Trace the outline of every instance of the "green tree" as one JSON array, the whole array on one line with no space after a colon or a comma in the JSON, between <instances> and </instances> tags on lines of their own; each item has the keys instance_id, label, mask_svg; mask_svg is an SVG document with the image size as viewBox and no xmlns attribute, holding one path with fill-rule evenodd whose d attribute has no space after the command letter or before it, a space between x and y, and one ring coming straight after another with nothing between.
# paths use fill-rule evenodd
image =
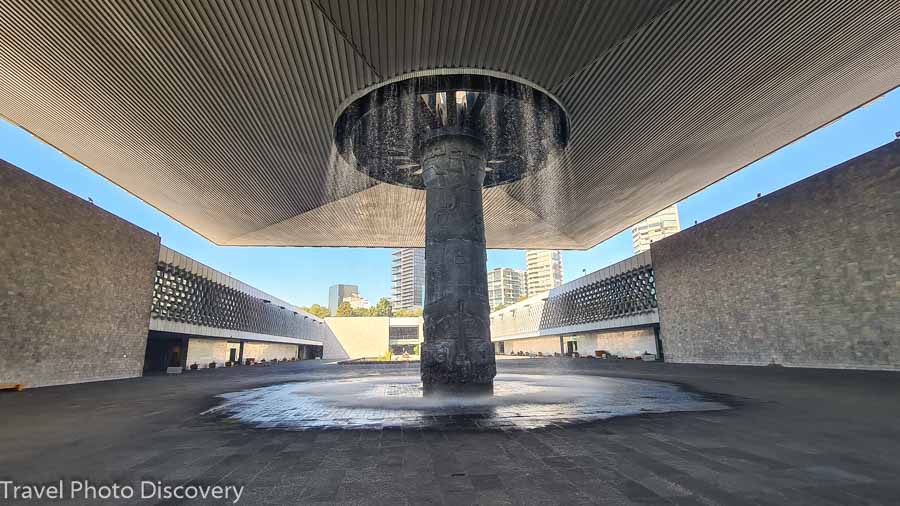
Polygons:
<instances>
[{"instance_id":1,"label":"green tree","mask_svg":"<svg viewBox=\"0 0 900 506\"><path fill-rule=\"evenodd\" d=\"M349 317L353 316L353 309L349 302L343 301L345 302L341 302L336 311L336 316L341 317Z\"/></svg>"},{"instance_id":2,"label":"green tree","mask_svg":"<svg viewBox=\"0 0 900 506\"><path fill-rule=\"evenodd\" d=\"M423 308L416 308L414 309L408 309L398 310L394 312L393 317L418 317L423 315Z\"/></svg>"},{"instance_id":3,"label":"green tree","mask_svg":"<svg viewBox=\"0 0 900 506\"><path fill-rule=\"evenodd\" d=\"M383 317L388 317L392 316L392 306L390 301L387 297L383 297L378 300L375 306L372 307L370 311L370 316Z\"/></svg>"},{"instance_id":4,"label":"green tree","mask_svg":"<svg viewBox=\"0 0 900 506\"><path fill-rule=\"evenodd\" d=\"M505 308L509 306L509 304L507 304L501 303L494 307L492 311L497 311Z\"/></svg>"},{"instance_id":5,"label":"green tree","mask_svg":"<svg viewBox=\"0 0 900 506\"><path fill-rule=\"evenodd\" d=\"M331 315L329 309L318 304L314 304L308 307L300 307L301 310L311 314L317 317L324 318Z\"/></svg>"}]
</instances>

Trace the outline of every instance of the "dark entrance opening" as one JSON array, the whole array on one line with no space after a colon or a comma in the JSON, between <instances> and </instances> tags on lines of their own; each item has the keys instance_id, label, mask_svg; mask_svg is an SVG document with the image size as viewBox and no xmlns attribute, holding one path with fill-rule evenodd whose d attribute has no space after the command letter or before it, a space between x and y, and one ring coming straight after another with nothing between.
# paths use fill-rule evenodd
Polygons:
<instances>
[{"instance_id":1,"label":"dark entrance opening","mask_svg":"<svg viewBox=\"0 0 900 506\"><path fill-rule=\"evenodd\" d=\"M566 347L565 351L565 355L569 357L575 356L578 352L577 341L568 341L565 343Z\"/></svg>"},{"instance_id":2,"label":"dark entrance opening","mask_svg":"<svg viewBox=\"0 0 900 506\"><path fill-rule=\"evenodd\" d=\"M656 351L657 356L657 360L664 361L663 348L660 333L660 328L658 324L653 327L657 350Z\"/></svg>"},{"instance_id":3,"label":"dark entrance opening","mask_svg":"<svg viewBox=\"0 0 900 506\"><path fill-rule=\"evenodd\" d=\"M145 353L144 368L144 372L164 372L169 367L186 367L188 343L188 336L172 333L154 331L150 331Z\"/></svg>"}]
</instances>

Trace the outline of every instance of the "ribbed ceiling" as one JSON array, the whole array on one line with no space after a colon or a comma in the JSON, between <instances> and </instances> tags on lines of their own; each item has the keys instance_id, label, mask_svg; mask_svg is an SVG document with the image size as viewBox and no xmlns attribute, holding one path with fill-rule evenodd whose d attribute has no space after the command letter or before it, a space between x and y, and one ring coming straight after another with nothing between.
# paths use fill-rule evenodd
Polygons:
<instances>
[{"instance_id":1,"label":"ribbed ceiling","mask_svg":"<svg viewBox=\"0 0 900 506\"><path fill-rule=\"evenodd\" d=\"M466 68L494 72L531 82L555 95L569 112L573 134L565 160L515 184L484 190L489 248L586 248L900 85L900 2L833 0L684 1L656 0L579 1L337 0L173 2L5 0L0 3L0 114L218 244L241 245L422 246L424 235L424 193L375 182L333 161L332 126L341 105L380 82L418 71Z\"/></svg>"}]
</instances>

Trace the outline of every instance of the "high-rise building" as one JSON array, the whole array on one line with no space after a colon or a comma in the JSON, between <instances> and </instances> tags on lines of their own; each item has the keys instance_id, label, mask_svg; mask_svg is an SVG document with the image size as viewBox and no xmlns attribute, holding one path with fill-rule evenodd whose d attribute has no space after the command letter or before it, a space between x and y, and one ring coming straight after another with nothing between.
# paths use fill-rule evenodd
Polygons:
<instances>
[{"instance_id":1,"label":"high-rise building","mask_svg":"<svg viewBox=\"0 0 900 506\"><path fill-rule=\"evenodd\" d=\"M632 227L633 248L636 255L650 249L651 242L652 243L674 234L680 231L680 225L677 205L673 205L638 223Z\"/></svg>"},{"instance_id":2,"label":"high-rise building","mask_svg":"<svg viewBox=\"0 0 900 506\"><path fill-rule=\"evenodd\" d=\"M513 304L526 294L525 274L523 271L510 268L496 268L487 272L487 279L489 299L491 311L495 310L499 306Z\"/></svg>"},{"instance_id":3,"label":"high-rise building","mask_svg":"<svg viewBox=\"0 0 900 506\"><path fill-rule=\"evenodd\" d=\"M563 282L562 262L560 250L530 250L526 252L526 260L527 268L526 277L527 295L530 297L546 292L554 288L561 286Z\"/></svg>"},{"instance_id":4,"label":"high-rise building","mask_svg":"<svg viewBox=\"0 0 900 506\"><path fill-rule=\"evenodd\" d=\"M424 301L425 273L425 251L421 248L403 248L394 251L392 255L392 306L394 310L422 308Z\"/></svg>"},{"instance_id":5,"label":"high-rise building","mask_svg":"<svg viewBox=\"0 0 900 506\"><path fill-rule=\"evenodd\" d=\"M357 293L353 293L348 296L344 298L342 302L348 302L352 309L368 309L370 305L368 300Z\"/></svg>"},{"instance_id":6,"label":"high-rise building","mask_svg":"<svg viewBox=\"0 0 900 506\"><path fill-rule=\"evenodd\" d=\"M358 286L356 285L337 284L330 287L329 290L329 301L328 305L330 314L333 316L337 314L338 307L344 299L354 294L358 295Z\"/></svg>"}]
</instances>

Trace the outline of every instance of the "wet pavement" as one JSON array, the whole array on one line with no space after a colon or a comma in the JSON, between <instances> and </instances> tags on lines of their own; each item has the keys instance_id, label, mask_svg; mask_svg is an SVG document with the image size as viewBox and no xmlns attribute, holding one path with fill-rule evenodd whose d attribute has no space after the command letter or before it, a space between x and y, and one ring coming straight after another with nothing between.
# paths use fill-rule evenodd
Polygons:
<instances>
[{"instance_id":1,"label":"wet pavement","mask_svg":"<svg viewBox=\"0 0 900 506\"><path fill-rule=\"evenodd\" d=\"M220 395L288 384L367 380L371 384L401 384L416 377L416 369L328 365L318 362L283 364L269 367L200 371L173 377L157 377L0 393L0 480L42 484L62 479L88 479L95 483L139 483L142 479L174 484L238 485L245 487L240 504L895 504L900 496L900 401L900 373L680 365L636 362L537 359L498 362L501 375L553 376L602 385L611 378L659 381L668 388L729 405L727 410L651 413L583 423L552 424L534 430L511 427L434 430L417 426L376 430L292 430L255 428L226 414L203 414L225 401ZM135 499L134 504L157 503Z\"/></svg>"},{"instance_id":2,"label":"wet pavement","mask_svg":"<svg viewBox=\"0 0 900 506\"><path fill-rule=\"evenodd\" d=\"M416 428L443 430L537 429L555 425L568 425L633 415L682 411L706 411L727 409L726 405L675 385L653 381L578 375L520 374L500 374L495 378L493 395L423 395L422 382L415 376L387 375L370 377L296 382L224 394L222 404L205 413L225 416L227 421L237 421L253 427L302 430L343 429L359 429L370 430Z\"/></svg>"}]
</instances>

